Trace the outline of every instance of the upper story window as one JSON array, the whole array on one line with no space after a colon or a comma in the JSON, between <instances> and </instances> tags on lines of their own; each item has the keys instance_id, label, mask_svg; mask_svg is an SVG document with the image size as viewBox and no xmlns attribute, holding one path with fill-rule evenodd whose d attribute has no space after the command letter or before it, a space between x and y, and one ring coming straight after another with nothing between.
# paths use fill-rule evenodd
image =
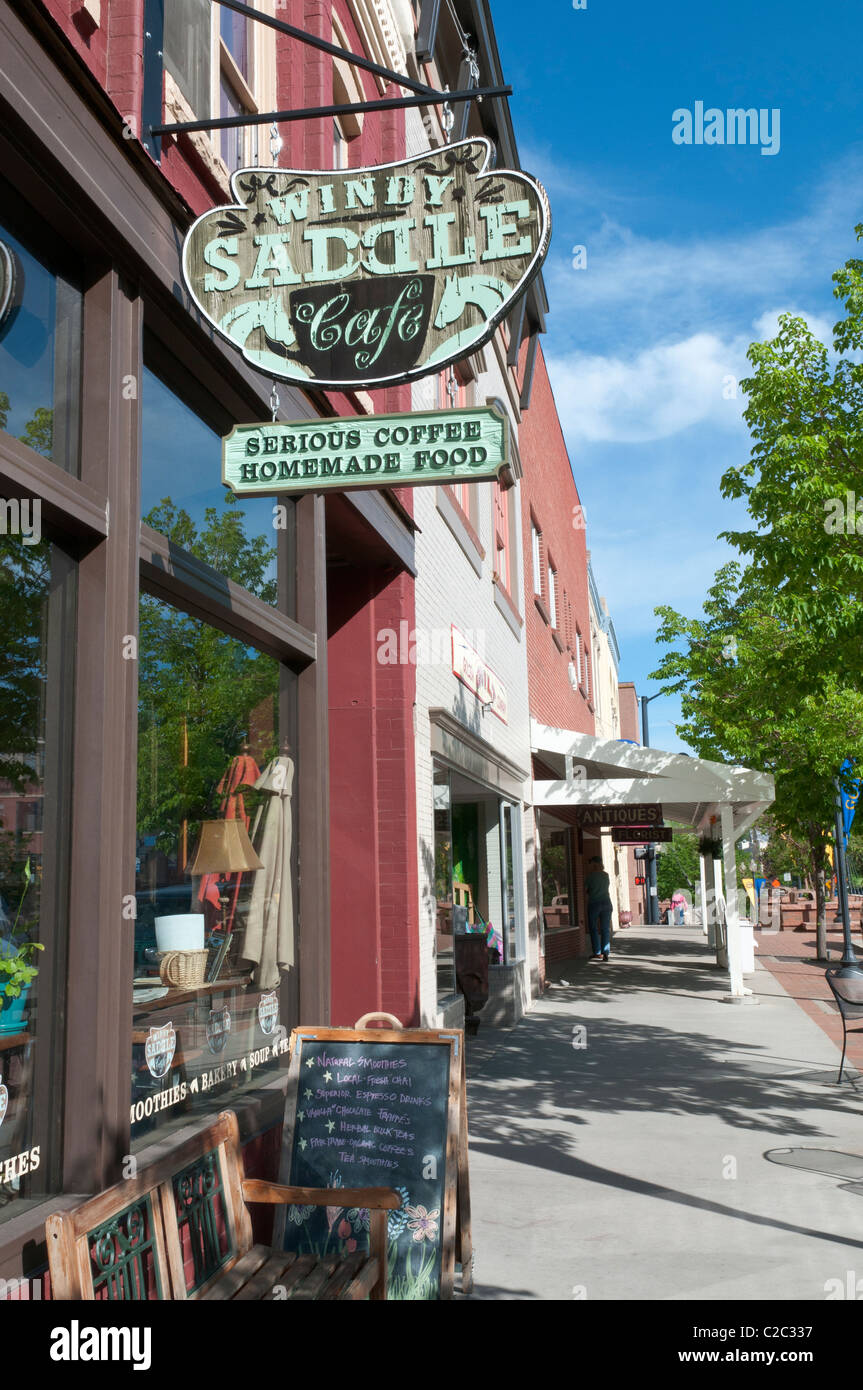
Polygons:
<instances>
[{"instance_id":1,"label":"upper story window","mask_svg":"<svg viewBox=\"0 0 863 1390\"><path fill-rule=\"evenodd\" d=\"M557 574L553 567L549 564L548 573L548 603L551 626L555 631L558 627L557 602Z\"/></svg>"},{"instance_id":2,"label":"upper story window","mask_svg":"<svg viewBox=\"0 0 863 1390\"><path fill-rule=\"evenodd\" d=\"M501 585L508 593L512 593L511 576L510 513L508 493L502 488L499 482L495 482L494 487L495 556L495 568Z\"/></svg>"},{"instance_id":3,"label":"upper story window","mask_svg":"<svg viewBox=\"0 0 863 1390\"><path fill-rule=\"evenodd\" d=\"M601 684L598 680L593 691L593 697L597 712L602 714L601 688ZM600 659L601 661L599 641L594 644L594 669L598 671L600 668Z\"/></svg>"},{"instance_id":4,"label":"upper story window","mask_svg":"<svg viewBox=\"0 0 863 1390\"><path fill-rule=\"evenodd\" d=\"M474 382L456 368L451 372L449 368L438 374L437 381L437 404L439 409L456 408L465 408L473 404L474 392ZM470 484L455 482L449 485L450 492L467 518L476 526L477 521L474 490Z\"/></svg>"},{"instance_id":5,"label":"upper story window","mask_svg":"<svg viewBox=\"0 0 863 1390\"><path fill-rule=\"evenodd\" d=\"M258 37L254 31L260 27L242 15L217 5L219 24L219 41L218 45L219 117L240 117L252 114L259 109L255 94L255 54ZM221 156L230 171L246 166L258 164L258 126L241 127L223 129L219 131Z\"/></svg>"},{"instance_id":6,"label":"upper story window","mask_svg":"<svg viewBox=\"0 0 863 1390\"><path fill-rule=\"evenodd\" d=\"M223 6L219 6L220 28L220 39L245 81L250 83L252 79L252 59L253 45L250 33L250 22L247 17Z\"/></svg>"},{"instance_id":7,"label":"upper story window","mask_svg":"<svg viewBox=\"0 0 863 1390\"><path fill-rule=\"evenodd\" d=\"M532 542L533 582L535 595L540 596L542 592L542 555L541 551L542 543L541 533L533 522L531 528Z\"/></svg>"},{"instance_id":8,"label":"upper story window","mask_svg":"<svg viewBox=\"0 0 863 1390\"><path fill-rule=\"evenodd\" d=\"M276 108L275 34L270 28L208 0L166 0L163 47L165 68L165 101L170 119L241 117ZM266 153L265 127L249 126L191 134L190 141L210 161L214 150L228 170L261 164L261 156ZM256 8L270 14L274 13L276 0L257 0Z\"/></svg>"}]
</instances>

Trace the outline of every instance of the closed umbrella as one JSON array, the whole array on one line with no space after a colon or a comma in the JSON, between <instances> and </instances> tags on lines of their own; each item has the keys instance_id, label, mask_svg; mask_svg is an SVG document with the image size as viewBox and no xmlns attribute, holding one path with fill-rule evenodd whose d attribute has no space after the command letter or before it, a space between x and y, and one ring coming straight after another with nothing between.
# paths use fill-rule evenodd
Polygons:
<instances>
[{"instance_id":1,"label":"closed umbrella","mask_svg":"<svg viewBox=\"0 0 863 1390\"><path fill-rule=\"evenodd\" d=\"M294 965L294 922L291 871L292 821L291 800L295 765L290 757L283 755L272 760L255 783L255 788L270 793L270 800L264 812L261 839L256 844L256 851L264 866L255 873L242 953L244 958L257 964L254 983L258 989L272 989L280 984L280 971Z\"/></svg>"}]
</instances>

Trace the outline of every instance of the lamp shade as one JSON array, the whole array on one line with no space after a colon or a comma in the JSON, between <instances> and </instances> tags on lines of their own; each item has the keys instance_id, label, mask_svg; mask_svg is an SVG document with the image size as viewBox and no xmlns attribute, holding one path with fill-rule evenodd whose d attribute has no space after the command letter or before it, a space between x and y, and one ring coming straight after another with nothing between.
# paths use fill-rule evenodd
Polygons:
<instances>
[{"instance_id":1,"label":"lamp shade","mask_svg":"<svg viewBox=\"0 0 863 1390\"><path fill-rule=\"evenodd\" d=\"M243 821L238 819L220 820L203 821L201 829L201 836L195 856L189 871L192 876L214 873L227 874L260 869L264 867L253 848Z\"/></svg>"}]
</instances>

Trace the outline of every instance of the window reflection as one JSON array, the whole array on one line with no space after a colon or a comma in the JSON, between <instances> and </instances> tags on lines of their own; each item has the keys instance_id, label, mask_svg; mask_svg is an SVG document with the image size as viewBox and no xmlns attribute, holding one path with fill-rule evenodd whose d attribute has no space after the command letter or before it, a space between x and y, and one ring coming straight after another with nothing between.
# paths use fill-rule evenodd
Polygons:
<instances>
[{"instance_id":1,"label":"window reflection","mask_svg":"<svg viewBox=\"0 0 863 1390\"><path fill-rule=\"evenodd\" d=\"M436 765L434 769L434 816L437 984L438 997L443 998L456 992L453 926L453 848L450 774L446 768Z\"/></svg>"},{"instance_id":2,"label":"window reflection","mask_svg":"<svg viewBox=\"0 0 863 1390\"><path fill-rule=\"evenodd\" d=\"M191 530L203 532L232 499L221 482L221 437L153 372L144 368L142 398L142 513L144 522L176 540L185 549L192 548L188 540ZM220 548L227 538L224 534L216 535L209 554L200 555L218 570L263 597L258 585L272 581L266 601L275 602L275 539L273 498L248 498L234 510L246 538L259 538L268 561L263 573L256 564L249 567L247 580L231 570L231 545L225 553ZM249 551L245 547L242 562L249 562ZM227 432L231 427L227 417L222 428Z\"/></svg>"},{"instance_id":3,"label":"window reflection","mask_svg":"<svg viewBox=\"0 0 863 1390\"><path fill-rule=\"evenodd\" d=\"M60 1109L55 1090L62 1077L62 1014L66 921L59 919L57 904L65 901L65 871L69 817L66 798L71 697L62 651L74 621L74 565L60 550L44 541L30 545L17 536L0 535L0 619L4 633L0 654L0 1220L19 1211L24 1203L56 1190Z\"/></svg>"},{"instance_id":4,"label":"window reflection","mask_svg":"<svg viewBox=\"0 0 863 1390\"><path fill-rule=\"evenodd\" d=\"M292 701L292 679L273 659L150 596L141 599L135 953L133 1000L132 1129L134 1138L169 1123L190 1110L211 1108L216 1096L250 1085L280 1062L280 979L294 968L294 924L292 804L294 760L279 711Z\"/></svg>"},{"instance_id":5,"label":"window reflection","mask_svg":"<svg viewBox=\"0 0 863 1390\"><path fill-rule=\"evenodd\" d=\"M0 430L13 435L35 451L70 472L78 471L78 420L80 376L81 299L79 291L40 260L7 226L0 222Z\"/></svg>"}]
</instances>

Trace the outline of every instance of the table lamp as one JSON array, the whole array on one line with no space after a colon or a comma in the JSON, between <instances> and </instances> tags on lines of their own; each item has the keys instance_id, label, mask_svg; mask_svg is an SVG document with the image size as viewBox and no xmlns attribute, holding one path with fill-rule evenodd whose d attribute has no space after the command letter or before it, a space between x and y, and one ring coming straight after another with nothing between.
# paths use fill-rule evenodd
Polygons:
<instances>
[{"instance_id":1,"label":"table lamp","mask_svg":"<svg viewBox=\"0 0 863 1390\"><path fill-rule=\"evenodd\" d=\"M226 929L226 910L229 899L227 892L229 875L264 868L253 848L244 822L238 819L206 821L202 823L199 843L189 871L192 876L212 874L218 875L218 888L221 911L221 930L224 938L221 958L217 964L220 969L231 936Z\"/></svg>"}]
</instances>

